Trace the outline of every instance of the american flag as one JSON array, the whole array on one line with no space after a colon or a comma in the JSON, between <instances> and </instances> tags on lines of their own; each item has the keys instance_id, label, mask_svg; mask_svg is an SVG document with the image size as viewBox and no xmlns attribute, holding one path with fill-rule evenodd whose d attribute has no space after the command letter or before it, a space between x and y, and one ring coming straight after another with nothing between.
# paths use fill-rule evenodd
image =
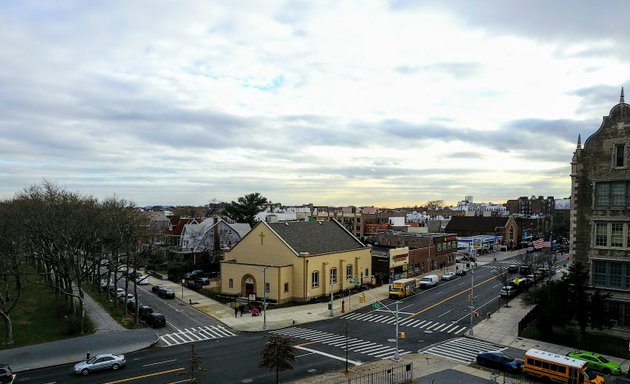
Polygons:
<instances>
[{"instance_id":1,"label":"american flag","mask_svg":"<svg viewBox=\"0 0 630 384\"><path fill-rule=\"evenodd\" d=\"M532 242L533 246L535 249L539 249L550 248L550 242L543 239L539 239Z\"/></svg>"}]
</instances>

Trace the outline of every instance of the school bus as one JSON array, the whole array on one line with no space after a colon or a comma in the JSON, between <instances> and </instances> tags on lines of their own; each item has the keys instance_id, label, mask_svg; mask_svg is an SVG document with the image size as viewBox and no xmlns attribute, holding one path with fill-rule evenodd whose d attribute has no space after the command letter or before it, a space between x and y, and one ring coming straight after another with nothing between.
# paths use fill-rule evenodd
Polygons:
<instances>
[{"instance_id":1,"label":"school bus","mask_svg":"<svg viewBox=\"0 0 630 384\"><path fill-rule=\"evenodd\" d=\"M525 354L525 361L523 366L523 370L526 374L540 378L547 382L552 381L565 384L605 384L605 379L591 371L587 371L587 362L569 357L556 354L536 349L529 349Z\"/></svg>"},{"instance_id":2,"label":"school bus","mask_svg":"<svg viewBox=\"0 0 630 384\"><path fill-rule=\"evenodd\" d=\"M393 299L401 299L409 296L415 293L417 288L418 282L417 278L407 278L393 281L392 285L390 286L389 293L389 297Z\"/></svg>"}]
</instances>

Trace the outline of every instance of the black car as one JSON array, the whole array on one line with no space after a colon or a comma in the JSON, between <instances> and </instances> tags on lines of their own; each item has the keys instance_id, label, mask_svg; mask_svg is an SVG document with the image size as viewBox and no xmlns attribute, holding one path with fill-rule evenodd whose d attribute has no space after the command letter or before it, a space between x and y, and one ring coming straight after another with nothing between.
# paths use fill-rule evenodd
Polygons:
<instances>
[{"instance_id":1,"label":"black car","mask_svg":"<svg viewBox=\"0 0 630 384\"><path fill-rule=\"evenodd\" d=\"M455 272L456 276L462 276L466 275L466 270L464 269L457 269Z\"/></svg>"},{"instance_id":2,"label":"black car","mask_svg":"<svg viewBox=\"0 0 630 384\"><path fill-rule=\"evenodd\" d=\"M202 270L193 270L193 271L186 273L184 276L185 279L194 279L195 277L199 277L203 275L204 271Z\"/></svg>"},{"instance_id":3,"label":"black car","mask_svg":"<svg viewBox=\"0 0 630 384\"><path fill-rule=\"evenodd\" d=\"M193 290L198 290L202 289L203 286L202 282L197 279L193 280L188 280L186 283L186 287Z\"/></svg>"},{"instance_id":4,"label":"black car","mask_svg":"<svg viewBox=\"0 0 630 384\"><path fill-rule=\"evenodd\" d=\"M138 308L139 319L147 321L145 320L154 312L152 308L150 306L146 305L140 305Z\"/></svg>"},{"instance_id":5,"label":"black car","mask_svg":"<svg viewBox=\"0 0 630 384\"><path fill-rule=\"evenodd\" d=\"M4 384L11 383L13 382L14 376L12 371L8 364L2 363L0 363L0 383Z\"/></svg>"},{"instance_id":6,"label":"black car","mask_svg":"<svg viewBox=\"0 0 630 384\"><path fill-rule=\"evenodd\" d=\"M164 288L158 291L158 296L165 299L174 299L175 297L175 293L172 289L165 287Z\"/></svg>"},{"instance_id":7,"label":"black car","mask_svg":"<svg viewBox=\"0 0 630 384\"><path fill-rule=\"evenodd\" d=\"M520 275L526 276L532 274L532 268L528 266L520 266L518 271Z\"/></svg>"},{"instance_id":8,"label":"black car","mask_svg":"<svg viewBox=\"0 0 630 384\"><path fill-rule=\"evenodd\" d=\"M162 284L157 284L159 285L154 285L152 288L152 292L155 293L159 293L160 290L166 287Z\"/></svg>"},{"instance_id":9,"label":"black car","mask_svg":"<svg viewBox=\"0 0 630 384\"><path fill-rule=\"evenodd\" d=\"M154 313L156 312L149 314L146 318L146 322L149 326L154 328L163 327L166 325L166 319L164 315L160 313Z\"/></svg>"},{"instance_id":10,"label":"black car","mask_svg":"<svg viewBox=\"0 0 630 384\"><path fill-rule=\"evenodd\" d=\"M510 273L515 273L519 271L519 266L515 264L513 264L508 266L507 271Z\"/></svg>"}]
</instances>

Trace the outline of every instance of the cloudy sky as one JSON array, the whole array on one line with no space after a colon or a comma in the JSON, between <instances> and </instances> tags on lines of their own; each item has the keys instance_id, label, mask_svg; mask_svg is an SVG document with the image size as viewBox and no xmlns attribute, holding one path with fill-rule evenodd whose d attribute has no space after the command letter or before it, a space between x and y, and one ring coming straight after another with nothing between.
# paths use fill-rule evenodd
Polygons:
<instances>
[{"instance_id":1,"label":"cloudy sky","mask_svg":"<svg viewBox=\"0 0 630 384\"><path fill-rule=\"evenodd\" d=\"M618 101L621 87L630 85L630 45L628 41L629 1L550 0L296 1L124 1L0 1L0 198L7 199L29 186L50 180L70 191L102 198L114 195L142 204L205 204L211 200L230 201L248 193L259 192L272 201L286 204L411 206L439 199L453 203L471 194L476 201L501 203L513 197L536 195L569 197L570 161L579 133L583 140L598 129L603 118Z\"/></svg>"}]
</instances>

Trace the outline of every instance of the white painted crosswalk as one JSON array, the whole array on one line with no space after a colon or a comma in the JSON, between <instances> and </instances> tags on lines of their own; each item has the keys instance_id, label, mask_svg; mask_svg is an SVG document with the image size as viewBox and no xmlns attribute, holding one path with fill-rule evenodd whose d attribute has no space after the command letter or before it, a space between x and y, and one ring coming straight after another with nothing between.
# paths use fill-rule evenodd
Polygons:
<instances>
[{"instance_id":1,"label":"white painted crosswalk","mask_svg":"<svg viewBox=\"0 0 630 384\"><path fill-rule=\"evenodd\" d=\"M499 351L507 349L506 347L483 341L472 338L460 337L459 338L451 339L447 341L420 351L419 352L427 353L444 357L464 363L469 363L475 360L476 357L479 352L494 351Z\"/></svg>"},{"instance_id":2,"label":"white painted crosswalk","mask_svg":"<svg viewBox=\"0 0 630 384\"><path fill-rule=\"evenodd\" d=\"M407 327L421 330L437 332L442 332L457 335L462 334L468 327L455 323L448 323L410 318L403 318L405 317L399 319L399 327ZM343 319L388 324L394 324L396 320L395 315L386 315L370 312L368 313L353 313L340 317Z\"/></svg>"},{"instance_id":3,"label":"white painted crosswalk","mask_svg":"<svg viewBox=\"0 0 630 384\"><path fill-rule=\"evenodd\" d=\"M363 354L377 358L386 359L394 357L396 352L396 347L384 345L356 338L349 337L347 338L343 335L335 334L307 328L293 327L272 331L271 333L282 335L304 340L315 341L327 345L340 348L345 350L347 344L347 350L350 351ZM411 352L398 349L399 356L407 354Z\"/></svg>"},{"instance_id":4,"label":"white painted crosswalk","mask_svg":"<svg viewBox=\"0 0 630 384\"><path fill-rule=\"evenodd\" d=\"M208 340L213 339L235 336L235 333L234 333L222 326L203 326L199 327L188 328L175 332L160 336L160 340L164 342L168 346Z\"/></svg>"}]
</instances>

